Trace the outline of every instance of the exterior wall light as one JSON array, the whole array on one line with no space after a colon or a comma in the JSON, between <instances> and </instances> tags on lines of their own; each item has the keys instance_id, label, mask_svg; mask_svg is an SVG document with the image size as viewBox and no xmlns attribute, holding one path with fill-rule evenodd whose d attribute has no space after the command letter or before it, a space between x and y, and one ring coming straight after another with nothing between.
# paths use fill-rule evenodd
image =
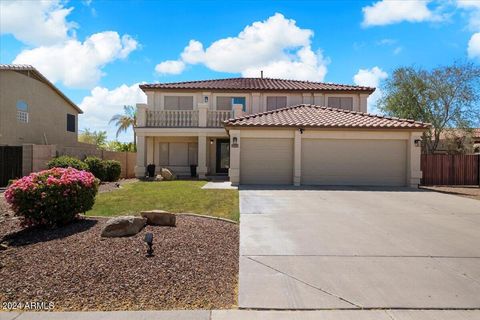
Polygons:
<instances>
[{"instance_id":1,"label":"exterior wall light","mask_svg":"<svg viewBox=\"0 0 480 320\"><path fill-rule=\"evenodd\" d=\"M414 143L416 147L420 147L421 145L421 141L423 140L419 139L415 139L414 142Z\"/></svg>"},{"instance_id":2,"label":"exterior wall light","mask_svg":"<svg viewBox=\"0 0 480 320\"><path fill-rule=\"evenodd\" d=\"M299 128L300 135L301 134L303 134L304 130L304 128Z\"/></svg>"},{"instance_id":3,"label":"exterior wall light","mask_svg":"<svg viewBox=\"0 0 480 320\"><path fill-rule=\"evenodd\" d=\"M237 137L233 137L232 140L232 148L238 148L238 139Z\"/></svg>"},{"instance_id":4,"label":"exterior wall light","mask_svg":"<svg viewBox=\"0 0 480 320\"><path fill-rule=\"evenodd\" d=\"M208 103L209 100L208 96L204 96L204 102L207 103Z\"/></svg>"},{"instance_id":5,"label":"exterior wall light","mask_svg":"<svg viewBox=\"0 0 480 320\"><path fill-rule=\"evenodd\" d=\"M210 139L210 144L213 145L214 141L214 139Z\"/></svg>"}]
</instances>

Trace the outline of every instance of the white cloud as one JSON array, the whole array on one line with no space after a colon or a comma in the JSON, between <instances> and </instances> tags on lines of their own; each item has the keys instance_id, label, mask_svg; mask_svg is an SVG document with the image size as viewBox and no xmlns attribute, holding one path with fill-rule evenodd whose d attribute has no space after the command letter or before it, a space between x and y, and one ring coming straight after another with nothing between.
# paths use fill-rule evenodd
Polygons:
<instances>
[{"instance_id":1,"label":"white cloud","mask_svg":"<svg viewBox=\"0 0 480 320\"><path fill-rule=\"evenodd\" d=\"M201 42L192 39L180 55L180 60L175 60L176 64L181 61L187 64L202 64L212 70L221 72L240 73L244 76L259 76L260 70L264 70L266 77L283 77L287 78L322 81L327 71L326 67L328 60L324 58L320 50L312 51L311 44L313 34L312 30L299 28L294 20L285 18L282 14L277 13L264 21L257 21L246 27L237 36L220 39L212 43L209 47L205 48ZM168 64L162 65L167 69L173 65L173 60L162 62Z\"/></svg>"},{"instance_id":2,"label":"white cloud","mask_svg":"<svg viewBox=\"0 0 480 320\"><path fill-rule=\"evenodd\" d=\"M22 51L15 59L12 63L27 64L33 65L41 72L52 82L62 81L67 87L87 88L96 84L104 74L101 69L107 64L115 60L126 58L138 45L137 41L127 35L120 37L117 32L111 31L107 31L90 35L83 43L75 39L71 39L56 45L39 47Z\"/></svg>"},{"instance_id":3,"label":"white cloud","mask_svg":"<svg viewBox=\"0 0 480 320\"><path fill-rule=\"evenodd\" d=\"M74 8L64 8L62 1L57 0L47 1L18 1L0 1L0 28L1 34L12 34L15 38L24 43L32 45L51 45L67 39L77 24L65 20Z\"/></svg>"},{"instance_id":4,"label":"white cloud","mask_svg":"<svg viewBox=\"0 0 480 320\"><path fill-rule=\"evenodd\" d=\"M362 8L364 19L362 23L363 26L380 26L398 23L405 21L410 22L435 21L442 18L432 11L427 6L430 0L408 0L403 1L389 0L381 0L369 6Z\"/></svg>"},{"instance_id":5,"label":"white cloud","mask_svg":"<svg viewBox=\"0 0 480 320\"><path fill-rule=\"evenodd\" d=\"M96 87L92 89L90 95L83 98L79 106L84 112L80 117L80 128L83 129L87 128L93 130L107 130L109 140L115 139L116 131L117 130L113 123L109 125L109 122L112 116L118 113L123 113L123 105L130 105L134 106L138 103L146 103L147 97L139 87L139 82L129 86L124 84L112 90L102 87ZM122 136L122 140L127 141L132 141L133 135L131 130Z\"/></svg>"},{"instance_id":6,"label":"white cloud","mask_svg":"<svg viewBox=\"0 0 480 320\"><path fill-rule=\"evenodd\" d=\"M476 32L478 33L473 34L468 44L468 48L467 50L469 58L476 58L480 59L480 32Z\"/></svg>"},{"instance_id":7,"label":"white cloud","mask_svg":"<svg viewBox=\"0 0 480 320\"><path fill-rule=\"evenodd\" d=\"M184 62L180 60L167 60L156 65L155 70L158 73L163 75L170 74L176 75L177 74L181 74L184 70L186 66Z\"/></svg>"},{"instance_id":8,"label":"white cloud","mask_svg":"<svg viewBox=\"0 0 480 320\"><path fill-rule=\"evenodd\" d=\"M379 87L382 80L385 80L389 75L379 67L376 66L370 69L361 69L354 75L353 80L356 85L373 87L377 88L373 94L369 96L368 101L368 111L372 113L377 113L376 104L379 98L381 97L382 93Z\"/></svg>"}]
</instances>

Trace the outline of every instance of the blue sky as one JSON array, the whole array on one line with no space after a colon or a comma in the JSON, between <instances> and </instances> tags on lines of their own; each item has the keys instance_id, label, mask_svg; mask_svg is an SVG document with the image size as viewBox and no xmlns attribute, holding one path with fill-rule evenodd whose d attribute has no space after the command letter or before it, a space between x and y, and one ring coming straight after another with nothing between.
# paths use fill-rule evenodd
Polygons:
<instances>
[{"instance_id":1,"label":"blue sky","mask_svg":"<svg viewBox=\"0 0 480 320\"><path fill-rule=\"evenodd\" d=\"M123 104L134 104L145 99L137 84L143 82L165 82L240 76L257 76L264 69L266 76L377 86L398 66L413 65L429 68L452 63L457 60L480 63L480 0L317 1L91 1L2 1L0 5L0 63L26 63L34 65L85 111L80 120L80 129L107 130L110 139L115 139L115 128L107 122L112 115L122 111ZM382 92L378 92L369 102L370 111L375 112L375 101ZM131 140L131 134L119 136L122 141Z\"/></svg>"}]
</instances>

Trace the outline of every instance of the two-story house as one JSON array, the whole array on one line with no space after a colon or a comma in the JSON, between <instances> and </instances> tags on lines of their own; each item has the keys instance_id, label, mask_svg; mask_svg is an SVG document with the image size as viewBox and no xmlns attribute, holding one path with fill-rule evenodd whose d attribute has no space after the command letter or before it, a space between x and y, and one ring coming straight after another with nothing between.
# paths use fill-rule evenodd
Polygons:
<instances>
[{"instance_id":1,"label":"two-story house","mask_svg":"<svg viewBox=\"0 0 480 320\"><path fill-rule=\"evenodd\" d=\"M19 146L26 144L50 144L60 146L76 146L78 138L78 115L82 113L81 109L66 96L36 69L29 65L9 65L1 64L0 69L0 145Z\"/></svg>"},{"instance_id":2,"label":"two-story house","mask_svg":"<svg viewBox=\"0 0 480 320\"><path fill-rule=\"evenodd\" d=\"M233 184L271 184L396 185L416 185L421 177L419 138L427 125L410 120L394 119L367 114L367 98L376 89L367 87L302 81L262 78L232 78L226 79L170 83L144 84L139 86L147 94L147 104L138 104L137 137L137 159L136 176L144 177L147 164L155 164L158 170L162 167L168 167L179 175L189 175L191 165L196 166L199 179L211 175L227 175Z\"/></svg>"}]
</instances>

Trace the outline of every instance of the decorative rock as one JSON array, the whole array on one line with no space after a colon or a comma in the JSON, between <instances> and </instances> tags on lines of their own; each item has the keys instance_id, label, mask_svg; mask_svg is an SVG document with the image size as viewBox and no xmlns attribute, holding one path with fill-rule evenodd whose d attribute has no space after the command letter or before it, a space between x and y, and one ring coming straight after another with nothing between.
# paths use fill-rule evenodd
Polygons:
<instances>
[{"instance_id":1,"label":"decorative rock","mask_svg":"<svg viewBox=\"0 0 480 320\"><path fill-rule=\"evenodd\" d=\"M101 236L104 237L116 237L131 236L136 234L141 231L146 224L147 220L145 218L132 216L125 216L113 218L108 220L105 226L102 231Z\"/></svg>"},{"instance_id":2,"label":"decorative rock","mask_svg":"<svg viewBox=\"0 0 480 320\"><path fill-rule=\"evenodd\" d=\"M170 169L166 168L162 168L160 172L160 174L164 180L169 181L174 180L176 178L172 171Z\"/></svg>"},{"instance_id":3,"label":"decorative rock","mask_svg":"<svg viewBox=\"0 0 480 320\"><path fill-rule=\"evenodd\" d=\"M154 210L150 211L142 211L141 214L142 217L147 219L147 224L151 225L166 226L173 226L173 228L176 224L176 218L175 214L160 210Z\"/></svg>"}]
</instances>

